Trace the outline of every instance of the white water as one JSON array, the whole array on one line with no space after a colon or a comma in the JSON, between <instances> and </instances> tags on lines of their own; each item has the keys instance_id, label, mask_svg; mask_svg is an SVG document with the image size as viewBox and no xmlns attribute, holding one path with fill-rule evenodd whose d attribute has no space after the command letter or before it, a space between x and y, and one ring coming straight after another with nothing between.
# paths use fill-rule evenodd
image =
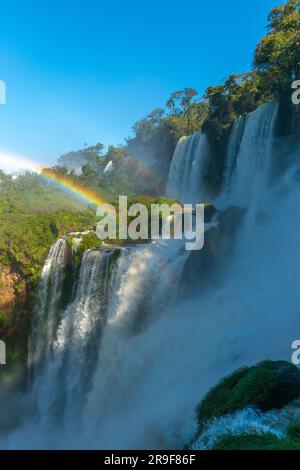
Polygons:
<instances>
[{"instance_id":1,"label":"white water","mask_svg":"<svg viewBox=\"0 0 300 470\"><path fill-rule=\"evenodd\" d=\"M165 308L175 303L181 271L188 252L183 249L185 242L173 240L169 243L157 242L144 246L122 249L118 261L113 262L114 250L87 251L83 260L75 299L61 315L44 366L37 375L33 389L27 398L29 405L36 409L32 418L5 445L15 448L24 447L60 447L77 445L87 447L91 445L87 440L87 435L81 431L81 427L87 432L111 410L123 404L125 380L130 380L122 369L123 355L126 349L145 335L159 318ZM35 336L35 347L43 358L44 339ZM53 255L54 249L50 253L47 263L53 271L57 265L57 258ZM94 445L102 447L97 437L97 428L92 432ZM28 438L29 433L34 433L34 440ZM140 371L131 371L131 374L138 375ZM32 358L38 357L33 351ZM99 402L94 409L94 401Z\"/></svg>"},{"instance_id":2,"label":"white water","mask_svg":"<svg viewBox=\"0 0 300 470\"><path fill-rule=\"evenodd\" d=\"M181 242L159 243L122 250L109 282L105 284L107 254L92 251L87 253L83 263L78 291L75 301L62 315L55 337L51 339L53 359L44 369L28 399L34 408L38 401L38 412L33 416L24 417L24 426L8 436L0 445L6 448L149 448L181 448L190 441L196 430L195 407L208 390L222 377L242 366L249 365L265 359L291 359L291 342L300 336L299 306L300 296L299 289L300 259L299 243L300 221L298 214L300 191L296 172L292 167L287 174L282 176L277 185L268 186L268 177L259 186L260 204L256 205L256 184L247 184L248 203L253 206L239 230L236 244L226 270L227 275L220 287L211 286L211 291L195 292L195 298L183 300L177 298L179 280L187 254ZM275 109L273 105L259 110L248 119L237 155L237 162L232 186L235 192L240 188L240 197L245 205L244 190L241 186L249 169L249 175L256 176L254 168L263 168L263 175L269 175ZM244 160L246 155L256 157L249 167ZM238 422L245 427L251 417L243 420L239 414ZM189 147L188 156L179 158L190 162L192 153ZM246 149L246 141L251 147L251 153ZM92 354L88 353L87 344L92 348ZM172 181L177 175L173 167ZM215 423L214 434L220 426ZM101 307L103 297L105 308Z\"/></svg>"},{"instance_id":3,"label":"white water","mask_svg":"<svg viewBox=\"0 0 300 470\"><path fill-rule=\"evenodd\" d=\"M243 205L248 206L250 199L259 198L260 194L268 186L272 168L272 160L274 140L274 131L278 110L278 104L275 102L270 102L260 107L245 117L245 121L242 117L234 124L229 141L225 163L224 180L225 190L230 192L232 201L239 205Z\"/></svg>"},{"instance_id":4,"label":"white water","mask_svg":"<svg viewBox=\"0 0 300 470\"><path fill-rule=\"evenodd\" d=\"M272 434L279 439L284 437L285 426L292 420L288 419L285 423L285 419L284 413L269 412L264 414L250 407L248 407L241 411L214 419L192 446L192 450L205 450L212 449L215 443L221 438L227 435L249 434L262 435L266 433Z\"/></svg>"},{"instance_id":5,"label":"white water","mask_svg":"<svg viewBox=\"0 0 300 470\"><path fill-rule=\"evenodd\" d=\"M33 323L33 330L29 344L29 355L28 359L29 367L46 360L49 355L55 336L57 319L59 316L59 305L61 300L63 276L66 265L67 248L65 239L61 238L51 247L42 272L40 282L38 294L38 299L35 311L35 320Z\"/></svg>"},{"instance_id":6,"label":"white water","mask_svg":"<svg viewBox=\"0 0 300 470\"><path fill-rule=\"evenodd\" d=\"M239 151L243 134L245 123L245 117L241 117L235 121L232 128L228 141L227 149L226 150L225 165L223 181L223 192L230 192L232 180L236 167L237 158Z\"/></svg>"},{"instance_id":7,"label":"white water","mask_svg":"<svg viewBox=\"0 0 300 470\"><path fill-rule=\"evenodd\" d=\"M207 137L204 133L197 132L188 137L182 137L179 141L175 150L170 169L166 189L166 196L177 199L182 202L191 203L202 202L202 198L205 196L206 190L203 180L203 173L209 157L209 145Z\"/></svg>"},{"instance_id":8,"label":"white water","mask_svg":"<svg viewBox=\"0 0 300 470\"><path fill-rule=\"evenodd\" d=\"M34 392L39 410L39 415L42 422L68 421L70 419L76 421L80 414L80 410L91 379L91 375L97 360L102 329L105 322L106 311L110 295L109 288L113 288L114 278L109 276L109 262L113 252L107 250L103 251L87 251L84 256L80 273L77 293L74 300L63 312L57 326L51 348L51 352L44 364L44 368L38 377L34 386ZM44 346L38 343L43 342L43 338L36 338L36 344L39 350Z\"/></svg>"},{"instance_id":9,"label":"white water","mask_svg":"<svg viewBox=\"0 0 300 470\"><path fill-rule=\"evenodd\" d=\"M288 425L299 421L300 417L300 405L299 398L281 409L276 409L263 413L259 410L255 409L251 407L247 407L243 410L214 419L207 424L205 428L193 444L191 449L198 450L204 450L211 449L219 439L227 435L251 434L260 435L269 433L280 439L285 437Z\"/></svg>"}]
</instances>

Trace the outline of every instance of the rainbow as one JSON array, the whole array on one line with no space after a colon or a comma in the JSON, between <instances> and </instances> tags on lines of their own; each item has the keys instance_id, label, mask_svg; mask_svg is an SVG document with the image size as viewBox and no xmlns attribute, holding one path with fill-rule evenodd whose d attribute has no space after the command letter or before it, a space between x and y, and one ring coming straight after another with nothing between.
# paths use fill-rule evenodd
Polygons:
<instances>
[{"instance_id":1,"label":"rainbow","mask_svg":"<svg viewBox=\"0 0 300 470\"><path fill-rule=\"evenodd\" d=\"M91 204L100 205L108 202L92 190L86 188L69 177L61 174L53 169L46 168L39 164L22 156L18 156L7 152L0 152L0 170L3 166L4 169L8 168L10 171L22 169L35 172L51 183L55 183L59 188L70 194L73 194L87 204Z\"/></svg>"},{"instance_id":2,"label":"rainbow","mask_svg":"<svg viewBox=\"0 0 300 470\"><path fill-rule=\"evenodd\" d=\"M23 169L35 172L39 174L51 183L54 183L66 192L74 195L79 198L85 203L99 205L109 202L98 194L76 182L68 175L64 175L51 168L46 168L40 164L33 161L23 156L15 155L11 153L0 151L0 169L4 168L9 168L9 171ZM134 157L133 161L141 176L147 178L153 178L160 186L162 183L161 177L155 174L152 169L149 168L144 164Z\"/></svg>"},{"instance_id":3,"label":"rainbow","mask_svg":"<svg viewBox=\"0 0 300 470\"><path fill-rule=\"evenodd\" d=\"M54 182L54 183L59 185L60 188L73 194L88 204L94 204L98 206L107 203L107 201L91 190L84 187L70 178L61 174L54 170L40 167L38 171L40 175L50 182Z\"/></svg>"}]
</instances>

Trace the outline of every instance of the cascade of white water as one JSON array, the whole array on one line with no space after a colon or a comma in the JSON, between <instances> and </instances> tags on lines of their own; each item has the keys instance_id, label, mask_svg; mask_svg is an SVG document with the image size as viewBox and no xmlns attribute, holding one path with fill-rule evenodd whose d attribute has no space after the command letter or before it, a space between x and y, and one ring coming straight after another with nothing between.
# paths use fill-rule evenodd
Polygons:
<instances>
[{"instance_id":1,"label":"cascade of white water","mask_svg":"<svg viewBox=\"0 0 300 470\"><path fill-rule=\"evenodd\" d=\"M212 448L219 439L225 436L239 435L242 434L269 435L271 434L275 437L280 439L284 437L287 426L294 421L299 418L299 407L295 407L291 411L287 408L279 411L275 410L270 412L262 413L258 410L248 407L243 410L219 418L215 418L205 430L193 444L192 447L193 450L207 450Z\"/></svg>"},{"instance_id":2,"label":"cascade of white water","mask_svg":"<svg viewBox=\"0 0 300 470\"><path fill-rule=\"evenodd\" d=\"M240 205L248 205L250 200L254 197L258 198L260 193L263 192L268 184L268 180L272 169L272 160L274 129L278 111L278 104L275 102L269 102L247 115L243 127L242 137L241 132L242 121L240 119L233 128L228 150L226 161L227 166L225 170L225 183L230 182L230 189L233 201ZM235 159L237 164L232 165ZM237 152L236 157L233 156Z\"/></svg>"},{"instance_id":3,"label":"cascade of white water","mask_svg":"<svg viewBox=\"0 0 300 470\"><path fill-rule=\"evenodd\" d=\"M118 368L123 357L114 357L114 349L124 347L128 338L139 334L150 326L169 303L175 300L179 279L187 254L183 248L184 241L171 240L170 243L156 242L149 245L110 250L111 249L88 250L83 257L75 298L59 316L59 320L53 321L50 337L45 340L36 334L31 340L35 347L31 357L43 357L43 366L35 380L32 393L37 409L40 426L49 432L59 425L64 429L65 438L74 431L74 425L79 426L88 392L91 390L99 398L99 415L106 410L102 406L111 395L111 388L104 382L96 380L92 386L93 374L98 370L98 376L102 377L111 362L110 383L118 379ZM59 249L65 246L64 240L59 240L52 248L45 266L44 273L52 272L52 278L57 280L63 267L57 262ZM49 296L56 295L52 288L59 289L56 283L48 283ZM40 322L47 321L50 312L45 308ZM40 282L44 292L45 282Z\"/></svg>"},{"instance_id":4,"label":"cascade of white water","mask_svg":"<svg viewBox=\"0 0 300 470\"><path fill-rule=\"evenodd\" d=\"M175 150L170 169L166 189L166 195L171 198L176 198L182 202L191 203L199 202L205 195L206 191L202 176L205 170L205 166L209 158L209 146L207 136L203 133L197 132L188 137L182 137L179 141Z\"/></svg>"},{"instance_id":5,"label":"cascade of white water","mask_svg":"<svg viewBox=\"0 0 300 470\"><path fill-rule=\"evenodd\" d=\"M108 427L120 426L120 432L116 433L116 445L126 449L126 441L136 439L127 434L122 423L123 419L122 415L127 405L131 408L135 401L138 409L137 413L141 412L140 405L140 387L147 387L148 366L152 370L154 363L159 369L161 349L160 338L157 337L157 352L152 347L148 348L150 340L155 348L156 337L152 335L154 325L163 318L163 312L171 311L177 301L178 287L183 267L188 253L184 250L182 241L171 240L168 244L158 243L128 251L121 261L118 273L119 280L113 304L109 310L108 322L104 332L97 370L85 412L86 447L92 433L97 435L97 446L112 447L111 437L105 435ZM121 420L119 426L114 419L121 413ZM138 424L136 432L144 432ZM97 405L97 416L93 413ZM132 416L132 420L136 421L137 416ZM95 419L90 418L94 414Z\"/></svg>"},{"instance_id":6,"label":"cascade of white water","mask_svg":"<svg viewBox=\"0 0 300 470\"><path fill-rule=\"evenodd\" d=\"M231 188L231 184L236 165L236 161L240 146L244 128L245 122L245 118L242 116L234 122L229 138L226 153L224 170L223 183L223 188L222 188L224 192L229 192Z\"/></svg>"},{"instance_id":7,"label":"cascade of white water","mask_svg":"<svg viewBox=\"0 0 300 470\"><path fill-rule=\"evenodd\" d=\"M56 241L51 247L41 275L38 292L38 298L35 310L35 320L32 326L32 332L29 343L29 354L28 361L30 369L40 362L45 360L50 351L56 332L57 324L59 317L62 294L62 283L67 260L67 247L65 239L61 238Z\"/></svg>"},{"instance_id":8,"label":"cascade of white water","mask_svg":"<svg viewBox=\"0 0 300 470\"><path fill-rule=\"evenodd\" d=\"M35 391L40 412L41 419L45 421L56 421L59 414L61 420L65 420L66 415L76 417L89 386L98 356L101 332L106 319L107 308L114 283L114 273L112 269L112 263L117 257L117 252L110 250L97 251L93 250L85 253L79 275L78 285L74 301L62 312L60 320L56 325L55 331L52 335L50 352L44 361L43 368L34 385Z\"/></svg>"},{"instance_id":9,"label":"cascade of white water","mask_svg":"<svg viewBox=\"0 0 300 470\"><path fill-rule=\"evenodd\" d=\"M239 232L239 240L229 263L230 267L223 285L198 295L193 299L175 303L165 309L148 328L137 335L128 335L126 327L136 295L140 295L139 282L136 290L128 275L124 278L125 286L117 292L122 299L120 315L113 315L104 333L98 366L85 412L84 435L80 445L107 448L181 448L189 441L196 429L194 411L196 406L208 390L221 378L240 367L253 364L265 359L290 360L292 342L297 336L299 294L298 281L300 258L298 249L299 219L290 217L300 200L300 190L291 183L289 191L282 192L283 187L269 195L275 204L262 221L252 220L251 227L244 225ZM140 278L141 263L131 260L128 266L135 274L136 279ZM151 293L151 277L143 294L146 301Z\"/></svg>"},{"instance_id":10,"label":"cascade of white water","mask_svg":"<svg viewBox=\"0 0 300 470\"><path fill-rule=\"evenodd\" d=\"M190 441L196 429L194 408L211 387L222 377L240 367L266 359L290 359L292 341L297 338L299 291L298 285L300 258L298 247L300 226L299 218L295 217L300 203L300 189L293 171L283 179L278 187L269 188L268 183L277 106L272 102L247 116L243 131L235 126L227 152L227 174L236 202L252 205L258 174L264 175L260 191L267 189L262 202L263 218L249 218L247 224L242 224L222 284L195 294L193 299L177 300L178 284L187 254L181 241L160 242L123 249L116 261L114 251L88 251L83 260L75 300L59 317L54 329L50 327L49 353L32 392L34 404L38 404L39 420L2 442L2 447L112 448L181 448ZM206 138L199 134L178 144L170 172L168 187L178 189L183 201L188 200L197 190L196 180L191 174L196 154L202 166L206 152L200 157L194 149L205 144ZM57 432L48 423L59 415L63 425L56 419L54 425ZM47 307L41 316L49 317ZM249 422L257 422L248 415ZM38 328L44 331L42 321Z\"/></svg>"}]
</instances>

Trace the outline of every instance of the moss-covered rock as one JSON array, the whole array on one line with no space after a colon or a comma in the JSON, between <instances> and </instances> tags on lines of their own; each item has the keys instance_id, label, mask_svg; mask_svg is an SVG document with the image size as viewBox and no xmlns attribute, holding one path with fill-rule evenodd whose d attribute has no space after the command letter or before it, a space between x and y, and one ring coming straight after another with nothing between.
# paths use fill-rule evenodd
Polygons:
<instances>
[{"instance_id":1,"label":"moss-covered rock","mask_svg":"<svg viewBox=\"0 0 300 470\"><path fill-rule=\"evenodd\" d=\"M270 432L265 432L255 433L254 431L237 434L227 433L229 434L223 436L216 440L212 448L214 450L300 450L300 421L292 421L287 427L286 429L282 429L283 435L280 437Z\"/></svg>"},{"instance_id":2,"label":"moss-covered rock","mask_svg":"<svg viewBox=\"0 0 300 470\"><path fill-rule=\"evenodd\" d=\"M252 434L228 435L223 437L214 444L213 450L300 450L300 441L299 441L288 436L281 438L276 437L274 434L268 433L262 434Z\"/></svg>"},{"instance_id":3,"label":"moss-covered rock","mask_svg":"<svg viewBox=\"0 0 300 470\"><path fill-rule=\"evenodd\" d=\"M100 247L102 245L102 241L99 239L94 231L88 231L90 232L80 234L75 237L71 235L66 238L68 245L72 248L73 256L73 262L76 273L79 269L81 264L82 258L86 250Z\"/></svg>"},{"instance_id":4,"label":"moss-covered rock","mask_svg":"<svg viewBox=\"0 0 300 470\"><path fill-rule=\"evenodd\" d=\"M241 369L222 380L213 388L208 393L197 408L198 425L200 429L206 421L244 408L250 405L256 407L262 411L281 408L300 395L300 372L297 367L285 361L264 361L256 365Z\"/></svg>"},{"instance_id":5,"label":"moss-covered rock","mask_svg":"<svg viewBox=\"0 0 300 470\"><path fill-rule=\"evenodd\" d=\"M271 433L253 434L248 433L237 435L230 434L221 438L214 444L213 449L216 450L300 450L300 422L292 422L287 428L284 437L280 438Z\"/></svg>"},{"instance_id":6,"label":"moss-covered rock","mask_svg":"<svg viewBox=\"0 0 300 470\"><path fill-rule=\"evenodd\" d=\"M294 422L289 425L287 429L287 434L291 439L298 440L300 443L300 422Z\"/></svg>"}]
</instances>

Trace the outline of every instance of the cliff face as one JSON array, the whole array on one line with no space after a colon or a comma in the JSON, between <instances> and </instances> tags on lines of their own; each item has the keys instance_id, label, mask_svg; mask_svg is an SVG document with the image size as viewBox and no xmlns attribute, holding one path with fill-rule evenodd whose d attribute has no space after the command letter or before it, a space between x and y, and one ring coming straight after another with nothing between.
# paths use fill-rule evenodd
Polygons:
<instances>
[{"instance_id":1,"label":"cliff face","mask_svg":"<svg viewBox=\"0 0 300 470\"><path fill-rule=\"evenodd\" d=\"M292 122L292 132L298 134L300 129L300 105L294 105L293 109Z\"/></svg>"},{"instance_id":2,"label":"cliff face","mask_svg":"<svg viewBox=\"0 0 300 470\"><path fill-rule=\"evenodd\" d=\"M10 317L16 312L18 306L26 300L26 287L25 282L20 275L14 272L8 267L0 264L0 328L6 323L10 321Z\"/></svg>"},{"instance_id":3,"label":"cliff face","mask_svg":"<svg viewBox=\"0 0 300 470\"><path fill-rule=\"evenodd\" d=\"M10 267L0 264L0 339L5 341L6 345L6 365L0 369L0 394L3 390L3 387L9 385L13 386L22 384L25 376L26 367L27 345L27 341L30 313L28 306L28 289L25 280L17 273L13 271Z\"/></svg>"}]
</instances>

